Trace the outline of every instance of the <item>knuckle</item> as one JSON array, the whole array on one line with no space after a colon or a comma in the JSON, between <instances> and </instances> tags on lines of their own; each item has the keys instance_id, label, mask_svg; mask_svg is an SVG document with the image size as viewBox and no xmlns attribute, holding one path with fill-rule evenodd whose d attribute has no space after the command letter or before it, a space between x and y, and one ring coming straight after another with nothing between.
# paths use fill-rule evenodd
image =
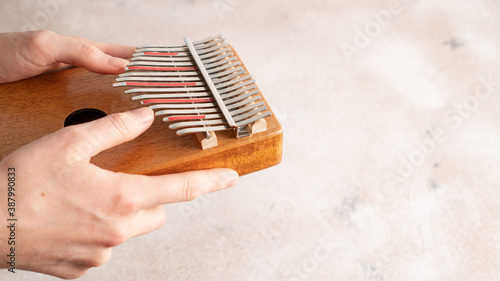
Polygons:
<instances>
[{"instance_id":1,"label":"knuckle","mask_svg":"<svg viewBox=\"0 0 500 281\"><path fill-rule=\"evenodd\" d=\"M227 185L226 181L227 182L226 178L223 176L217 176L215 179L214 183L213 181L213 185L209 186L209 190L212 191L218 191L222 190L223 186L225 186Z\"/></svg>"},{"instance_id":2,"label":"knuckle","mask_svg":"<svg viewBox=\"0 0 500 281\"><path fill-rule=\"evenodd\" d=\"M85 137L85 135L83 131L81 130L79 126L70 126L66 128L65 128L63 137L61 139L62 141L69 142L75 142L76 140L80 140Z\"/></svg>"},{"instance_id":3,"label":"knuckle","mask_svg":"<svg viewBox=\"0 0 500 281\"><path fill-rule=\"evenodd\" d=\"M49 30L38 30L40 31L36 31L29 33L29 41L32 46L37 47L45 46L45 44L51 40L56 34L53 32Z\"/></svg>"},{"instance_id":4,"label":"knuckle","mask_svg":"<svg viewBox=\"0 0 500 281\"><path fill-rule=\"evenodd\" d=\"M136 213L138 209L138 203L136 199L132 196L130 196L124 192L118 192L114 197L112 206L111 211L116 214L120 216L129 216Z\"/></svg>"},{"instance_id":5,"label":"knuckle","mask_svg":"<svg viewBox=\"0 0 500 281\"><path fill-rule=\"evenodd\" d=\"M68 156L74 156L72 160L76 160L84 157L85 159L87 153L89 152L90 146L88 141L86 141L85 132L77 126L71 126L63 129L57 137L53 139L53 148L57 148L56 152L62 151L66 152L64 154Z\"/></svg>"},{"instance_id":6,"label":"knuckle","mask_svg":"<svg viewBox=\"0 0 500 281\"><path fill-rule=\"evenodd\" d=\"M90 260L88 264L89 267L98 267L103 265L110 259L112 252L112 248L105 248L94 253Z\"/></svg>"},{"instance_id":7,"label":"knuckle","mask_svg":"<svg viewBox=\"0 0 500 281\"><path fill-rule=\"evenodd\" d=\"M105 242L105 246L110 248L115 247L123 243L127 240L128 236L127 232L125 228L118 226L114 227L108 231L108 234Z\"/></svg>"},{"instance_id":8,"label":"knuckle","mask_svg":"<svg viewBox=\"0 0 500 281\"><path fill-rule=\"evenodd\" d=\"M198 197L199 193L199 186L198 182L191 177L188 177L184 180L182 188L184 199L186 201L190 201Z\"/></svg>"},{"instance_id":9,"label":"knuckle","mask_svg":"<svg viewBox=\"0 0 500 281\"><path fill-rule=\"evenodd\" d=\"M92 57L100 53L100 50L96 47L92 45L88 44L84 42L79 42L80 46L81 54L84 56L88 57Z\"/></svg>"},{"instance_id":10,"label":"knuckle","mask_svg":"<svg viewBox=\"0 0 500 281\"><path fill-rule=\"evenodd\" d=\"M115 113L117 114L113 114L109 115L107 119L109 123L109 126L115 130L119 135L124 136L128 135L129 131L130 131L126 124L125 120L124 115L123 113Z\"/></svg>"}]
</instances>

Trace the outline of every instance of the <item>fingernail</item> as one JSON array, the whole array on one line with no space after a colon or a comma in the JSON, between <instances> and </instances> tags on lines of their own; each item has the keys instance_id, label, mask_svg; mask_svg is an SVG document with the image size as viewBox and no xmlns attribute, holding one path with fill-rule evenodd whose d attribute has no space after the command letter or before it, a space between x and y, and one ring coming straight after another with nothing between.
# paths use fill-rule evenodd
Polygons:
<instances>
[{"instance_id":1,"label":"fingernail","mask_svg":"<svg viewBox=\"0 0 500 281\"><path fill-rule=\"evenodd\" d=\"M118 68L123 68L128 65L129 61L121 58L113 57L109 57L108 60L108 64L113 67Z\"/></svg>"},{"instance_id":2,"label":"fingernail","mask_svg":"<svg viewBox=\"0 0 500 281\"><path fill-rule=\"evenodd\" d=\"M227 188L233 187L237 184L239 180L239 176L237 172L233 170L231 170L228 172L228 176L229 180L227 186Z\"/></svg>"},{"instance_id":3,"label":"fingernail","mask_svg":"<svg viewBox=\"0 0 500 281\"><path fill-rule=\"evenodd\" d=\"M152 110L146 107L144 108L142 108L131 111L142 123L148 123L152 121L153 118L154 120L154 115Z\"/></svg>"}]
</instances>

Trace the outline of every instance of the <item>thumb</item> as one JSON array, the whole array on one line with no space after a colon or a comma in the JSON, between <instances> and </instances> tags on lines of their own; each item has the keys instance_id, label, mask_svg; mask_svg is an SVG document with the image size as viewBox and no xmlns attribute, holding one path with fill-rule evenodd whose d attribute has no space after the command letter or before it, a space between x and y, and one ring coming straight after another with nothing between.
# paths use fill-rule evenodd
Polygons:
<instances>
[{"instance_id":1,"label":"thumb","mask_svg":"<svg viewBox=\"0 0 500 281\"><path fill-rule=\"evenodd\" d=\"M53 54L56 60L62 63L83 67L90 71L97 73L108 74L120 73L128 63L128 60L111 56L105 53L97 47L84 41L69 37L63 36L57 34L52 42Z\"/></svg>"},{"instance_id":2,"label":"thumb","mask_svg":"<svg viewBox=\"0 0 500 281\"><path fill-rule=\"evenodd\" d=\"M100 119L90 122L78 125L67 127L71 139L70 141L72 146L71 150L77 154L73 156L73 160L88 160L100 152L128 141L132 140L149 128L153 121L154 117L153 111L147 107L125 112L112 114Z\"/></svg>"}]
</instances>

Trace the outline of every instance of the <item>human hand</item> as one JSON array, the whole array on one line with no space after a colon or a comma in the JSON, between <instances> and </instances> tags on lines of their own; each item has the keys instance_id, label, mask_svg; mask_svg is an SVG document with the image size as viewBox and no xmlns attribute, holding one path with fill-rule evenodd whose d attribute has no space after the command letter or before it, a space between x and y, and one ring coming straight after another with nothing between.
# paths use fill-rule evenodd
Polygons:
<instances>
[{"instance_id":1,"label":"human hand","mask_svg":"<svg viewBox=\"0 0 500 281\"><path fill-rule=\"evenodd\" d=\"M90 268L102 265L110 258L112 248L132 237L150 232L160 227L166 219L162 204L191 200L202 194L233 186L238 182L238 173L228 169L217 169L151 177L110 172L91 164L89 159L101 151L133 139L149 127L153 120L153 113L148 107L137 110L116 114L88 123L67 127L23 147L0 161L0 186L7 187L9 168L13 167L18 188L15 192L16 206L16 268L39 272L69 279L81 276ZM122 72L128 61L121 59L131 57L135 48L89 41L81 38L61 36L49 31L38 31L25 33L0 33L0 83L11 82L72 65L84 67L93 72L112 74ZM9 229L4 227L0 229L0 268L7 267ZM1 200L0 205L0 218L7 219L7 200ZM0 198L7 198L7 188L0 188Z\"/></svg>"},{"instance_id":2,"label":"human hand","mask_svg":"<svg viewBox=\"0 0 500 281\"><path fill-rule=\"evenodd\" d=\"M115 114L87 123L64 128L27 145L12 153L0 162L0 213L1 219L5 222L7 218L7 175L9 167L14 167L16 184L19 188L15 192L17 225L16 232L16 268L39 272L69 279L80 277L91 268L104 264L110 257L112 248L132 237L154 231L162 225L165 219L163 204L185 201L206 193L234 186L238 180L237 172L226 169L217 169L160 176L145 176L116 173L99 168L89 162L92 157L102 151L135 138L150 126L154 118L152 110L148 108L142 108L137 110ZM0 231L0 267L6 266L8 228L2 227Z\"/></svg>"},{"instance_id":3,"label":"human hand","mask_svg":"<svg viewBox=\"0 0 500 281\"><path fill-rule=\"evenodd\" d=\"M132 47L103 43L91 41L81 38L58 35L52 31L41 31L10 33L0 33L0 83L4 83L11 82L27 78L49 71L62 69L71 65L83 67L93 72L105 74L115 74L123 72L124 68L129 62L123 58L130 58L136 48Z\"/></svg>"}]
</instances>

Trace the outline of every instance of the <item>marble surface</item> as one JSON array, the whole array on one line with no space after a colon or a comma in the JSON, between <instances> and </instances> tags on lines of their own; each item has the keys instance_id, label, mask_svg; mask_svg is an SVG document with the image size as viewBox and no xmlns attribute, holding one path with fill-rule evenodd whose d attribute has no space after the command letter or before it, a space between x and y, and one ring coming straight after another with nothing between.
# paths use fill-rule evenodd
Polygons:
<instances>
[{"instance_id":1,"label":"marble surface","mask_svg":"<svg viewBox=\"0 0 500 281\"><path fill-rule=\"evenodd\" d=\"M281 165L242 178L238 187L186 203L165 206L167 221L161 229L151 234L135 238L114 249L112 259L103 266L92 270L79 280L450 280L500 280L500 118L500 33L500 3L492 0L392 1L388 0L280 1L247 0L187 1L134 1L2 0L0 4L0 32L38 28L102 41L134 45L149 43L177 44L186 35L197 39L222 32L237 49L284 127L284 156ZM0 280L58 280L38 273L19 272L14 275L1 270Z\"/></svg>"}]
</instances>

